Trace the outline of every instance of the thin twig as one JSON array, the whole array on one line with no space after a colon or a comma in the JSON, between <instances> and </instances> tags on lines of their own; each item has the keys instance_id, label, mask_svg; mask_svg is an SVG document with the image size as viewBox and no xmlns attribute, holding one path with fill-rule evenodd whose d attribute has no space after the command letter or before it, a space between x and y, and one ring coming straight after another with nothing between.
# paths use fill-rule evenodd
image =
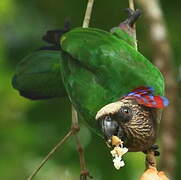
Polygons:
<instances>
[{"instance_id":1,"label":"thin twig","mask_svg":"<svg viewBox=\"0 0 181 180\"><path fill-rule=\"evenodd\" d=\"M134 6L134 0L129 0L129 8L133 10L135 9Z\"/></svg>"},{"instance_id":2,"label":"thin twig","mask_svg":"<svg viewBox=\"0 0 181 180\"><path fill-rule=\"evenodd\" d=\"M74 129L74 134L77 146L77 150L79 154L80 162L81 173L80 180L82 180L83 178L83 180L87 178L85 177L89 177L92 178L92 176L90 176L89 172L86 167L86 163L85 160L83 147L82 147L79 135L78 134L78 133L80 129L78 122L78 116L77 112L73 106L72 104L72 129Z\"/></svg>"},{"instance_id":3,"label":"thin twig","mask_svg":"<svg viewBox=\"0 0 181 180\"><path fill-rule=\"evenodd\" d=\"M86 170L86 167L84 155L83 148L80 142L80 138L79 138L78 134L75 134L75 137L77 146L77 150L79 154L80 158L80 162L81 170L84 171Z\"/></svg>"},{"instance_id":4,"label":"thin twig","mask_svg":"<svg viewBox=\"0 0 181 180\"><path fill-rule=\"evenodd\" d=\"M75 140L76 138L77 149L79 153L80 161L81 171L85 171L86 169L86 167L84 155L83 148L80 142L80 139L78 135L78 131L80 130L78 123L78 116L76 111L74 107L73 106L72 104L72 128L77 128L77 131L74 132Z\"/></svg>"},{"instance_id":5,"label":"thin twig","mask_svg":"<svg viewBox=\"0 0 181 180\"><path fill-rule=\"evenodd\" d=\"M83 28L87 28L89 25L90 20L93 6L94 2L94 0L88 0L86 11L84 18L83 25L82 26Z\"/></svg>"},{"instance_id":6,"label":"thin twig","mask_svg":"<svg viewBox=\"0 0 181 180\"><path fill-rule=\"evenodd\" d=\"M32 180L33 178L38 172L41 168L50 158L57 150L64 142L65 144L65 142L74 132L74 131L72 128L64 137L64 138L60 140L58 144L55 145L55 146L47 155L38 166L32 173L28 178L27 180Z\"/></svg>"},{"instance_id":7,"label":"thin twig","mask_svg":"<svg viewBox=\"0 0 181 180\"><path fill-rule=\"evenodd\" d=\"M77 112L73 106L72 104L72 128L76 129L76 131L74 131L74 135L76 140L77 148L77 149L79 153L80 161L81 171L82 171L81 173L85 171L86 171L86 166L85 161L84 154L82 146L80 142L80 139L78 135L79 130L80 130L78 122L78 117Z\"/></svg>"},{"instance_id":8,"label":"thin twig","mask_svg":"<svg viewBox=\"0 0 181 180\"><path fill-rule=\"evenodd\" d=\"M137 43L136 30L136 26L134 23L133 30L133 36L135 41L134 42L134 46L137 51L138 46L137 48ZM133 10L135 10L134 4L134 0L129 0L129 8Z\"/></svg>"},{"instance_id":9,"label":"thin twig","mask_svg":"<svg viewBox=\"0 0 181 180\"><path fill-rule=\"evenodd\" d=\"M78 122L78 117L77 112L72 104L72 126L75 127L79 127Z\"/></svg>"}]
</instances>

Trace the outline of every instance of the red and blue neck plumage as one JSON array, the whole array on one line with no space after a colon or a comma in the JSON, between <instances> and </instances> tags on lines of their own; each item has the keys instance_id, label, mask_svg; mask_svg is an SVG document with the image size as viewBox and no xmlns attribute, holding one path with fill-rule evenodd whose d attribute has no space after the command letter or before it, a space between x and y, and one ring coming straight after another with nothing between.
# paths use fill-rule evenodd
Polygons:
<instances>
[{"instance_id":1,"label":"red and blue neck plumage","mask_svg":"<svg viewBox=\"0 0 181 180\"><path fill-rule=\"evenodd\" d=\"M147 107L161 109L167 106L169 103L168 99L165 97L156 95L155 97L154 93L154 89L150 87L143 86L139 87L133 90L129 93L120 99L134 99L138 102L136 103L143 105Z\"/></svg>"}]
</instances>

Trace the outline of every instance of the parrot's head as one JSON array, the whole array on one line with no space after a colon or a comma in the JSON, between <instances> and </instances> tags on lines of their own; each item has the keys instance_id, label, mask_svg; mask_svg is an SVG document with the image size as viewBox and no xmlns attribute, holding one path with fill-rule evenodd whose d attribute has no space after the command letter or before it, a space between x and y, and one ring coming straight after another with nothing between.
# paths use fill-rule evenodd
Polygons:
<instances>
[{"instance_id":1,"label":"parrot's head","mask_svg":"<svg viewBox=\"0 0 181 180\"><path fill-rule=\"evenodd\" d=\"M157 132L157 123L159 116L159 110L167 105L168 105L168 101L165 97L159 96L153 96L153 88L143 87L139 87L117 101L104 106L104 107L99 110L96 116L96 119L99 123L101 127L102 132L107 142L110 143L113 135L119 137L123 141L125 146L131 151L142 151L146 150L152 146L156 138Z\"/></svg>"}]
</instances>

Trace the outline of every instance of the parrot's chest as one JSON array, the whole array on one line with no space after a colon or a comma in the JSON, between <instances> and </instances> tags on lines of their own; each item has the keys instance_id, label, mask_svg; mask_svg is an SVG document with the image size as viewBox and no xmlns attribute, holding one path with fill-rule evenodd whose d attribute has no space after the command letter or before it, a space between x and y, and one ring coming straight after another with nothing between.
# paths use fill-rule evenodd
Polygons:
<instances>
[{"instance_id":1,"label":"parrot's chest","mask_svg":"<svg viewBox=\"0 0 181 180\"><path fill-rule=\"evenodd\" d=\"M140 151L144 151L150 148L154 143L156 139L156 133L157 131L155 126L151 123L146 124L146 125L143 123L138 126L134 127L132 126L126 129L128 130L124 131L127 133L127 138L128 136L127 142L126 140L125 145L129 150L129 151L133 152Z\"/></svg>"}]
</instances>

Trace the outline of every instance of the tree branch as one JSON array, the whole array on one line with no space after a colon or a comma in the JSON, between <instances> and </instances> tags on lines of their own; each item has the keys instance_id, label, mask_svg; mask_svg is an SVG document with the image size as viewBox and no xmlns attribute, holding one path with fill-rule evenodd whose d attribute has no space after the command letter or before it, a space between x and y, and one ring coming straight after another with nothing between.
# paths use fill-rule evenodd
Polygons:
<instances>
[{"instance_id":1,"label":"tree branch","mask_svg":"<svg viewBox=\"0 0 181 180\"><path fill-rule=\"evenodd\" d=\"M94 2L94 0L88 0L88 2L86 12L84 18L83 25L82 26L83 28L87 28L89 25L90 20L93 6Z\"/></svg>"},{"instance_id":2,"label":"tree branch","mask_svg":"<svg viewBox=\"0 0 181 180\"><path fill-rule=\"evenodd\" d=\"M135 42L134 43L135 45L134 46L136 50L138 49L137 44L136 30L136 24L134 24L133 27L133 35ZM129 8L133 10L135 10L134 4L134 0L129 0Z\"/></svg>"}]
</instances>

